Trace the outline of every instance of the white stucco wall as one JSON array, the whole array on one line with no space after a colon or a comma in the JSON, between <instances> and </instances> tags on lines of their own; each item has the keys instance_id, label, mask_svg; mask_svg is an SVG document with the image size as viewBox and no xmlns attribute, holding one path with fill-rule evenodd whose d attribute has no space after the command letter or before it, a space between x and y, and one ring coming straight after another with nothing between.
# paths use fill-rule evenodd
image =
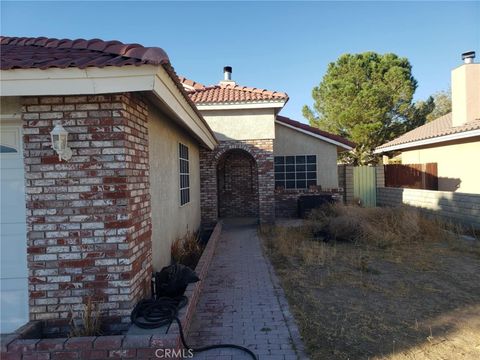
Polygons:
<instances>
[{"instance_id":1,"label":"white stucco wall","mask_svg":"<svg viewBox=\"0 0 480 360\"><path fill-rule=\"evenodd\" d=\"M289 155L317 155L317 184L324 188L338 188L337 155L337 147L334 145L308 135L286 127L277 123L275 126L274 156Z\"/></svg>"},{"instance_id":2,"label":"white stucco wall","mask_svg":"<svg viewBox=\"0 0 480 360\"><path fill-rule=\"evenodd\" d=\"M203 116L215 134L218 140L222 141L229 140L242 140L265 139L271 139L275 137L275 116L273 107L263 109L252 109L208 110L200 110Z\"/></svg>"},{"instance_id":3,"label":"white stucco wall","mask_svg":"<svg viewBox=\"0 0 480 360\"><path fill-rule=\"evenodd\" d=\"M157 271L170 263L170 245L178 237L183 236L187 231L194 232L200 227L200 182L199 159L199 146L197 142L160 112L151 106L149 124L149 145L150 185L152 216L152 258L153 268ZM179 156L178 152L179 142L189 146L190 184L190 203L180 207L179 188Z\"/></svg>"}]
</instances>

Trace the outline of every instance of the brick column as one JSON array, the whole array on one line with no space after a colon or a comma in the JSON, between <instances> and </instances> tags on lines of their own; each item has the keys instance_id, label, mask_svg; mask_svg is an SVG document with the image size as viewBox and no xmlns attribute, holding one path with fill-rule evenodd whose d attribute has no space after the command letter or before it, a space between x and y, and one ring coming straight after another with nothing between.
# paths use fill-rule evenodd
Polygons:
<instances>
[{"instance_id":1,"label":"brick column","mask_svg":"<svg viewBox=\"0 0 480 360\"><path fill-rule=\"evenodd\" d=\"M26 188L28 255L30 294L30 319L35 320L66 319L69 315L70 307L77 310L89 295L102 302L106 316L127 321L129 313L136 302L145 295L151 270L151 231L148 154L148 111L146 105L138 96L131 94L96 96L36 97L23 99L24 153ZM50 132L57 123L62 124L69 133L69 143L74 156L68 162L60 161L50 146Z\"/></svg>"}]
</instances>

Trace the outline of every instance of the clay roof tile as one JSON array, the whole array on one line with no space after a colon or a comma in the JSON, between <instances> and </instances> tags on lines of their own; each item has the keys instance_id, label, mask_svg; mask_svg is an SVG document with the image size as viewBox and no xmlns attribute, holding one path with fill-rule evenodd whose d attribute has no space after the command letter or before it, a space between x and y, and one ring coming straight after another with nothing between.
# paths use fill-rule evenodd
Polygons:
<instances>
[{"instance_id":1,"label":"clay roof tile","mask_svg":"<svg viewBox=\"0 0 480 360\"><path fill-rule=\"evenodd\" d=\"M149 64L156 65L165 65L169 63L168 55L162 49L154 47L147 48L137 44L124 44L118 41L105 41L98 39L84 40L86 39L75 39L77 40L48 38L42 37L36 38L2 37L0 42L2 51L1 64L1 69L24 68L33 68L46 69L50 67L75 67L84 68L92 66L116 66Z\"/></svg>"}]
</instances>

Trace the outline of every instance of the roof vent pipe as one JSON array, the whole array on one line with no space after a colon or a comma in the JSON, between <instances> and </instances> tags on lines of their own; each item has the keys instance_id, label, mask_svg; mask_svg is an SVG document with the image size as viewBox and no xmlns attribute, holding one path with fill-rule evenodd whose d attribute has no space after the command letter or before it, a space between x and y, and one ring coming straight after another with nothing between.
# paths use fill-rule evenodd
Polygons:
<instances>
[{"instance_id":1,"label":"roof vent pipe","mask_svg":"<svg viewBox=\"0 0 480 360\"><path fill-rule=\"evenodd\" d=\"M224 72L224 80L227 81L231 81L232 67L230 66L225 66L223 70Z\"/></svg>"},{"instance_id":2,"label":"roof vent pipe","mask_svg":"<svg viewBox=\"0 0 480 360\"><path fill-rule=\"evenodd\" d=\"M475 51L470 51L468 52L462 53L462 60L463 60L465 64L470 64L474 63L474 59L476 54L475 55Z\"/></svg>"}]
</instances>

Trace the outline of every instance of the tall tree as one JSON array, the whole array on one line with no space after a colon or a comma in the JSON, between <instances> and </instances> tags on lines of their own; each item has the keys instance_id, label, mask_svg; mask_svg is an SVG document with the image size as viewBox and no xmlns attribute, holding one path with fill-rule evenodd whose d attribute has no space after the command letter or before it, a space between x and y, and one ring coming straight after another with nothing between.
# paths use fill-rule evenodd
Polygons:
<instances>
[{"instance_id":1,"label":"tall tree","mask_svg":"<svg viewBox=\"0 0 480 360\"><path fill-rule=\"evenodd\" d=\"M347 137L359 145L357 151L349 155L349 161L357 164L374 163L378 158L371 155L374 148L425 122L427 114L433 110L433 100L430 99L416 106L412 102L417 83L412 74L409 61L394 54L378 54L371 51L359 54L346 54L339 57L336 62L329 64L327 71L319 85L313 89L312 96L314 100L313 109L303 106L303 114L309 121L312 126Z\"/></svg>"},{"instance_id":2,"label":"tall tree","mask_svg":"<svg viewBox=\"0 0 480 360\"><path fill-rule=\"evenodd\" d=\"M435 107L431 113L427 117L427 123L449 113L452 111L451 92L449 91L440 91L432 95Z\"/></svg>"}]
</instances>

